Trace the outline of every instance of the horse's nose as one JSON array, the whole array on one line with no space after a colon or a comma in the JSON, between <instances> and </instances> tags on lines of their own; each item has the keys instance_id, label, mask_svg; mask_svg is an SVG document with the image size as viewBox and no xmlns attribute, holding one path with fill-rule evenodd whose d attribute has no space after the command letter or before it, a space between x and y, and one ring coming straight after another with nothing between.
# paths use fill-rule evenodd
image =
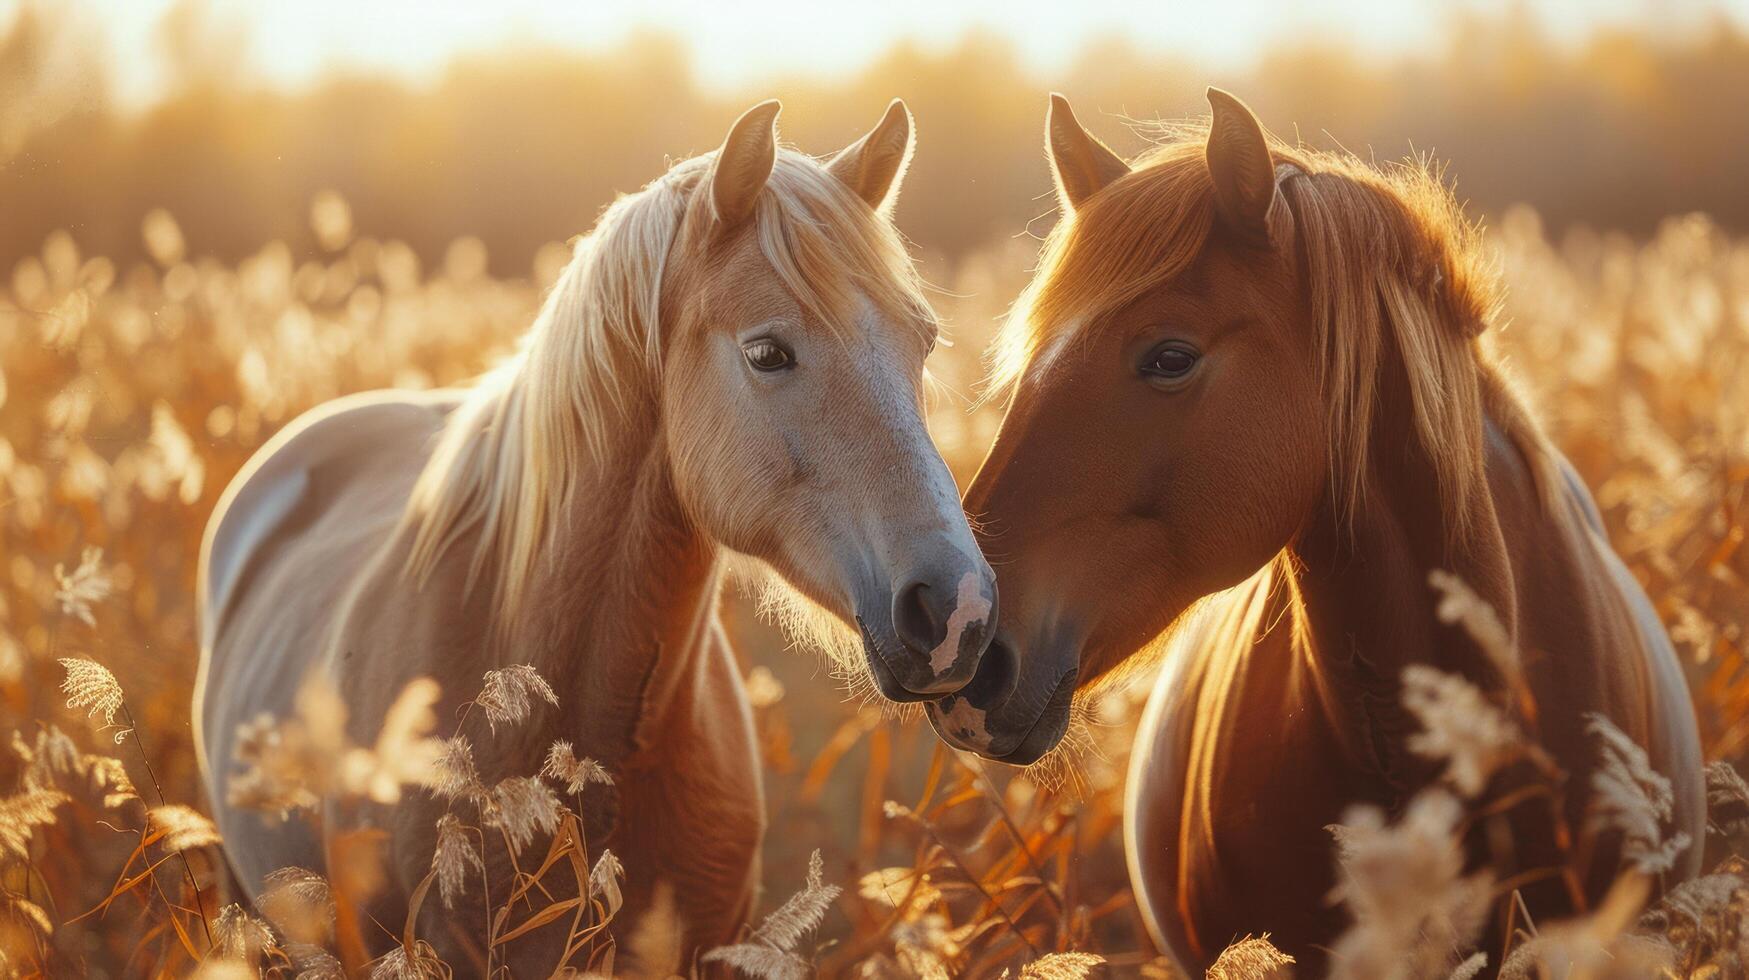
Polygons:
<instances>
[{"instance_id":1,"label":"horse's nose","mask_svg":"<svg viewBox=\"0 0 1749 980\"><path fill-rule=\"evenodd\" d=\"M936 695L954 692L971 679L994 628L996 608L995 583L987 568L962 570L956 579L943 576L918 576L895 592L892 615L894 630L915 665L906 687L915 693Z\"/></svg>"},{"instance_id":2,"label":"horse's nose","mask_svg":"<svg viewBox=\"0 0 1749 980\"><path fill-rule=\"evenodd\" d=\"M973 676L967 684L956 693L981 711L994 711L1005 703L1016 691L1020 678L1019 664L1012 648L999 634L990 641Z\"/></svg>"},{"instance_id":3,"label":"horse's nose","mask_svg":"<svg viewBox=\"0 0 1749 980\"><path fill-rule=\"evenodd\" d=\"M896 631L908 649L913 653L929 651L936 647L945 636L948 619L952 612L937 590L932 590L928 582L914 581L901 589L895 597L893 618Z\"/></svg>"}]
</instances>

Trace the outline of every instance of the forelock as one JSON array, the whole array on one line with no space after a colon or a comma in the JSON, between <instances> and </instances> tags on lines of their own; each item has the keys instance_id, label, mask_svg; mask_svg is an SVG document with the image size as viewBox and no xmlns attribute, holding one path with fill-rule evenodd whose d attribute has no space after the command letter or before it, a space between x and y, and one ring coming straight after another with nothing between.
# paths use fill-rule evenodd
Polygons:
<instances>
[{"instance_id":1,"label":"forelock","mask_svg":"<svg viewBox=\"0 0 1749 980\"><path fill-rule=\"evenodd\" d=\"M1204 249L1214 224L1212 185L1198 144L1186 142L1164 144L1137 162L1136 168L1099 192L1073 214L1065 214L1046 239L1036 275L1011 309L995 346L989 392L1007 391L1044 355L1052 356L1075 344L1107 312L1117 309L1182 274Z\"/></svg>"}]
</instances>

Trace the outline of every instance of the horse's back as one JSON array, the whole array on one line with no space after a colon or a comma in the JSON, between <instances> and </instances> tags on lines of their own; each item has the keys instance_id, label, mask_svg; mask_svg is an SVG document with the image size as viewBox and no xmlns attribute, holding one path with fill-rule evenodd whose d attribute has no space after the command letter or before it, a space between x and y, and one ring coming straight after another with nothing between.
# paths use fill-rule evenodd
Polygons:
<instances>
[{"instance_id":1,"label":"horse's back","mask_svg":"<svg viewBox=\"0 0 1749 980\"><path fill-rule=\"evenodd\" d=\"M405 463L413 456L422 461L428 454L428 441L455 402L455 393L370 392L329 401L297 418L258 451L227 487L209 522L201 554L202 643L211 646L214 630L263 543L303 517L309 519L311 506L337 497L346 485L374 476L406 475Z\"/></svg>"},{"instance_id":2,"label":"horse's back","mask_svg":"<svg viewBox=\"0 0 1749 980\"><path fill-rule=\"evenodd\" d=\"M1681 663L1650 597L1608 541L1606 529L1590 492L1568 460L1559 458L1568 500L1582 518L1581 524L1608 579L1621 598L1638 638L1650 695L1650 717L1645 719L1648 757L1653 769L1671 780L1673 803L1672 830L1687 834L1692 844L1680 855L1668 882L1677 883L1699 873L1705 836L1705 794L1702 747L1691 694Z\"/></svg>"},{"instance_id":3,"label":"horse's back","mask_svg":"<svg viewBox=\"0 0 1749 980\"><path fill-rule=\"evenodd\" d=\"M318 864L319 846L312 834L270 826L252 814L237 814L226 804L225 789L239 725L266 714L280 719L294 713L297 692L324 654L335 611L358 576L400 523L410 492L456 395L383 392L348 397L320 406L291 423L258 452L230 484L210 520L201 552L198 592L202 657L194 704L195 743L207 789L233 855L252 866L236 868L247 888L258 888L260 873L287 864Z\"/></svg>"},{"instance_id":4,"label":"horse's back","mask_svg":"<svg viewBox=\"0 0 1749 980\"><path fill-rule=\"evenodd\" d=\"M1541 455L1546 490L1534 504L1496 486L1504 530L1521 545L1513 550L1522 648L1526 650L1525 674L1543 717L1545 746L1562 759L1571 776L1589 786L1600 752L1589 722L1589 715L1602 715L1646 750L1652 768L1671 781L1673 813L1663 832L1687 834L1692 844L1681 852L1664 883L1675 884L1698 872L1705 829L1704 775L1698 722L1682 665L1651 599L1613 547L1594 497L1573 465L1555 446L1544 444L1525 448L1511 460ZM1589 880L1598 889L1614 878L1613 846L1599 850ZM1585 793L1570 797L1574 820L1587 819Z\"/></svg>"}]
</instances>

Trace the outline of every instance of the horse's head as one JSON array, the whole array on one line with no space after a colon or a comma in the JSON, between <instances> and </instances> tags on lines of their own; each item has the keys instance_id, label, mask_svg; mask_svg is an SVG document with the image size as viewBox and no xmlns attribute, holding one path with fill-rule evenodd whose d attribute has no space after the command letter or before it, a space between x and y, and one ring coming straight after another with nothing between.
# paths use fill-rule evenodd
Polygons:
<instances>
[{"instance_id":1,"label":"horse's head","mask_svg":"<svg viewBox=\"0 0 1749 980\"><path fill-rule=\"evenodd\" d=\"M694 184L665 272L660 414L676 490L694 520L714 539L765 562L807 597L859 630L868 666L881 693L895 701L917 701L956 690L972 676L995 620L996 584L965 520L955 483L924 428L924 361L934 347L938 324L923 299L908 255L888 216L913 147L909 111L896 100L872 132L822 162L777 146L777 102L766 102L742 115Z\"/></svg>"},{"instance_id":2,"label":"horse's head","mask_svg":"<svg viewBox=\"0 0 1749 980\"><path fill-rule=\"evenodd\" d=\"M1270 146L1252 113L1230 95L1210 90L1215 113L1206 141L1175 143L1135 171L1082 129L1061 97L1052 97L1046 142L1065 216L1006 336L1011 407L965 502L987 553L999 568L1004 607L996 638L970 686L929 706L931 721L946 741L997 760L1029 764L1056 745L1068 725L1071 696L1157 637L1196 599L1241 582L1279 552L1316 506L1326 487L1328 447L1318 362L1294 246L1294 218L1280 191Z\"/></svg>"}]
</instances>

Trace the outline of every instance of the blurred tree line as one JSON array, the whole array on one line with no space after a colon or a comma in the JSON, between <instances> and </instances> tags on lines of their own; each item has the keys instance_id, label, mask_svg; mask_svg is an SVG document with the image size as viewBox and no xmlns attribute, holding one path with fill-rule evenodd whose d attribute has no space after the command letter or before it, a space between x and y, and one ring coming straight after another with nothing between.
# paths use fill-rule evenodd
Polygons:
<instances>
[{"instance_id":1,"label":"blurred tree line","mask_svg":"<svg viewBox=\"0 0 1749 980\"><path fill-rule=\"evenodd\" d=\"M497 273L524 274L537 246L584 231L613 194L638 188L673 158L711 149L741 108L772 94L784 98L783 135L811 153L833 150L873 124L888 98L904 96L918 118L919 152L898 211L901 226L927 255L950 262L987 242L1048 227L1051 205L1040 137L1046 91L1062 90L1074 100L1084 122L1127 154L1145 145L1123 120L1183 117L1206 111L1202 91L1211 81L1244 95L1278 133L1387 160L1418 152L1438 157L1473 209L1487 214L1515 201L1529 201L1556 227L1575 222L1645 232L1668 213L1702 209L1731 229L1749 225L1749 39L1727 20L1679 37L1609 29L1576 46L1554 43L1521 6L1502 16L1456 15L1440 52L1386 59L1326 41L1266 50L1242 73L1219 73L1115 39L1093 44L1057 78L1038 75L995 35L970 34L945 51L902 43L872 64L841 78L790 77L742 92L709 91L693 76L683 43L669 36L636 36L606 55L525 48L458 60L432 86L339 70L301 92L277 92L251 80L243 32L216 22L193 0L175 8L159 30L171 82L164 97L143 110L119 109L92 23L55 1L28 0L0 41L0 269L38 248L51 230L67 227L85 249L127 260L139 254L142 215L167 207L182 225L192 253L232 260L273 238L313 248L306 211L319 190L338 191L364 233L404 240L430 260L460 233L483 239Z\"/></svg>"}]
</instances>

